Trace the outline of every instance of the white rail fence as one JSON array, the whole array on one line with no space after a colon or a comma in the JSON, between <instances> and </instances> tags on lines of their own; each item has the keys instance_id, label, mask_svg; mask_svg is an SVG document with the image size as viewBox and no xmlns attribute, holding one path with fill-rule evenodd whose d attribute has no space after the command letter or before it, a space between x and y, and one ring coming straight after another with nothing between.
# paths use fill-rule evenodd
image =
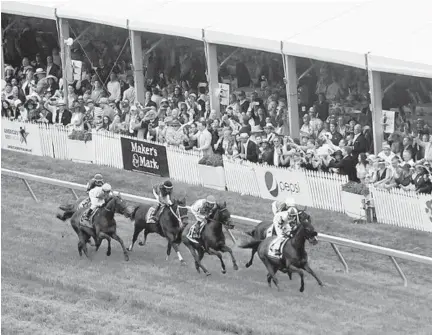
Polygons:
<instances>
[{"instance_id":1,"label":"white rail fence","mask_svg":"<svg viewBox=\"0 0 432 335\"><path fill-rule=\"evenodd\" d=\"M287 169L279 168L256 164L233 161L224 157L224 167L222 171L224 175L226 189L241 194L259 197L271 200L280 199L289 195L294 196L297 203L319 208L344 213L348 212L342 198L341 188L347 181L346 176L312 171L293 172ZM61 159L90 163L122 169L123 165L123 158L120 135L102 131L92 131L92 140L87 142L69 139L71 129L60 126L31 124L13 121L2 118L2 148ZM413 192L375 190L371 187L378 222L386 224L432 232L432 207L427 196L418 195ZM211 178L212 174L205 176L201 173L198 163L201 156L198 152L184 150L176 147L166 146L167 160L171 179L195 185L205 186L209 184L205 179ZM269 172L273 173L278 181L273 185L264 185L263 176ZM282 180L287 180L289 185L302 190L298 194L281 191L287 183ZM20 127L24 127L28 135L25 144L19 134ZM271 195L268 187L279 188L279 194L275 196Z\"/></svg>"},{"instance_id":2,"label":"white rail fence","mask_svg":"<svg viewBox=\"0 0 432 335\"><path fill-rule=\"evenodd\" d=\"M338 247L341 246L365 251L387 256L390 258L402 280L406 288L408 282L406 277L395 258L403 259L408 261L420 263L432 266L432 258L396 250L347 239L328 235L320 233L318 237L320 241L330 243L338 258L343 265L346 273L350 272L347 262ZM86 186L81 184L54 179L10 170L1 168L1 173L4 175L21 179L25 184L33 199L39 202L28 181L33 181L70 189L75 198L78 198L74 190L86 191ZM138 203L156 203L155 199L142 197L125 193L122 193L122 197L126 200ZM262 221L239 216L231 215L235 221L245 224L256 225Z\"/></svg>"}]
</instances>

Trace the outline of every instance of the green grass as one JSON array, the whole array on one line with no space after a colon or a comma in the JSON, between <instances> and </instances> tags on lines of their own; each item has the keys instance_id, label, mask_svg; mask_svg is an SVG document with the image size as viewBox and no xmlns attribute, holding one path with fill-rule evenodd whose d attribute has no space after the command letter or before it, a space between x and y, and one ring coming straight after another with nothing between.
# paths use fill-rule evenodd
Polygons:
<instances>
[{"instance_id":1,"label":"green grass","mask_svg":"<svg viewBox=\"0 0 432 335\"><path fill-rule=\"evenodd\" d=\"M30 183L42 203L35 203L20 180L2 176L2 333L7 334L319 334L431 334L432 308L431 268L401 261L401 265L409 278L409 288L402 288L400 279L388 258L347 248L341 248L352 270L349 274L344 274L329 244L321 243L314 247L308 246L312 266L327 286L321 289L311 276L306 276L306 291L299 294L299 279L295 274L292 282L285 275L279 274L283 292L267 289L265 268L258 259L250 270L241 265L248 260L249 252L234 247L234 253L241 266L238 272L233 271L228 255L224 256L229 272L225 275L221 274L218 260L206 255L204 263L213 275L207 278L196 273L189 253L181 246L187 265L182 268L174 255L165 262L165 240L150 234L148 244L145 248L136 247L129 262L124 261L120 246L113 240L113 254L107 258L105 241L97 255L92 251L92 260L78 257L77 238L70 226L54 218L59 203L71 200L71 195L64 189L37 183ZM151 186L162 179L125 171L26 155L2 150L2 167L49 177L84 183L96 172L101 172L115 189L137 195L151 196ZM315 227L320 232L432 256L431 234L375 224L356 225L344 215L311 209ZM187 192L188 203L210 193L227 202L233 213L257 219L270 220L270 202L229 192L219 192L175 182L176 191ZM131 222L119 218L118 233L128 245L133 229ZM237 236L247 227L237 226Z\"/></svg>"}]
</instances>

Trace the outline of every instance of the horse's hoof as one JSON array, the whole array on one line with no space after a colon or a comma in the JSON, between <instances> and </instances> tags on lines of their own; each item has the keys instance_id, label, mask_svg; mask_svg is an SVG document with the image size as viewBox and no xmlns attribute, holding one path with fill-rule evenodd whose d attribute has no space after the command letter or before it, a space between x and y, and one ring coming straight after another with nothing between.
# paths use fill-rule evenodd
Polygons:
<instances>
[{"instance_id":1,"label":"horse's hoof","mask_svg":"<svg viewBox=\"0 0 432 335\"><path fill-rule=\"evenodd\" d=\"M144 246L145 244L143 242L139 242L139 246Z\"/></svg>"},{"instance_id":2,"label":"horse's hoof","mask_svg":"<svg viewBox=\"0 0 432 335\"><path fill-rule=\"evenodd\" d=\"M125 255L125 261L129 261L129 256L127 255Z\"/></svg>"},{"instance_id":3,"label":"horse's hoof","mask_svg":"<svg viewBox=\"0 0 432 335\"><path fill-rule=\"evenodd\" d=\"M130 252L133 250L129 247L125 249L129 252Z\"/></svg>"},{"instance_id":4,"label":"horse's hoof","mask_svg":"<svg viewBox=\"0 0 432 335\"><path fill-rule=\"evenodd\" d=\"M211 276L211 274L212 273L208 272L206 274L207 278L209 276Z\"/></svg>"},{"instance_id":5,"label":"horse's hoof","mask_svg":"<svg viewBox=\"0 0 432 335\"><path fill-rule=\"evenodd\" d=\"M300 293L301 291L303 294L304 290L304 287L301 287L300 289Z\"/></svg>"},{"instance_id":6,"label":"horse's hoof","mask_svg":"<svg viewBox=\"0 0 432 335\"><path fill-rule=\"evenodd\" d=\"M227 271L225 270L220 271L223 273L221 274L226 274Z\"/></svg>"},{"instance_id":7,"label":"horse's hoof","mask_svg":"<svg viewBox=\"0 0 432 335\"><path fill-rule=\"evenodd\" d=\"M109 256L111 255L111 252L109 251L107 251L106 255Z\"/></svg>"},{"instance_id":8,"label":"horse's hoof","mask_svg":"<svg viewBox=\"0 0 432 335\"><path fill-rule=\"evenodd\" d=\"M186 262L183 260L181 260L180 263L183 267L184 266L186 265Z\"/></svg>"},{"instance_id":9,"label":"horse's hoof","mask_svg":"<svg viewBox=\"0 0 432 335\"><path fill-rule=\"evenodd\" d=\"M233 269L237 271L239 269L237 264L236 263L233 267Z\"/></svg>"},{"instance_id":10,"label":"horse's hoof","mask_svg":"<svg viewBox=\"0 0 432 335\"><path fill-rule=\"evenodd\" d=\"M248 268L253 264L249 263L246 263L245 266L247 268Z\"/></svg>"}]
</instances>

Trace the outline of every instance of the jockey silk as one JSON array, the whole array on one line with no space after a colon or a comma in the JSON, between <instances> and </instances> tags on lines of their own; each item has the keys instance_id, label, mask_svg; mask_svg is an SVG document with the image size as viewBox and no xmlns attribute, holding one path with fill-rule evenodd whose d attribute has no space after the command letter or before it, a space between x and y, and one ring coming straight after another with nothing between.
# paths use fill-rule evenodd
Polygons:
<instances>
[{"instance_id":1,"label":"jockey silk","mask_svg":"<svg viewBox=\"0 0 432 335\"><path fill-rule=\"evenodd\" d=\"M160 186L155 186L152 191L154 196L159 203L159 204L166 205L172 205L172 202L170 198L170 195L168 194L165 196L162 195L160 188Z\"/></svg>"},{"instance_id":2,"label":"jockey silk","mask_svg":"<svg viewBox=\"0 0 432 335\"><path fill-rule=\"evenodd\" d=\"M91 203L91 207L90 207L93 211L97 208L101 207L105 202L105 200L108 196L112 195L112 192L111 191L109 195L105 195L105 193L102 189L102 187L96 187L90 190L89 195Z\"/></svg>"},{"instance_id":3,"label":"jockey silk","mask_svg":"<svg viewBox=\"0 0 432 335\"><path fill-rule=\"evenodd\" d=\"M207 200L205 199L199 199L201 200L197 200L194 204L191 205L191 211L197 220L197 221L201 222L205 220L205 217L209 214L207 209L206 206Z\"/></svg>"}]
</instances>

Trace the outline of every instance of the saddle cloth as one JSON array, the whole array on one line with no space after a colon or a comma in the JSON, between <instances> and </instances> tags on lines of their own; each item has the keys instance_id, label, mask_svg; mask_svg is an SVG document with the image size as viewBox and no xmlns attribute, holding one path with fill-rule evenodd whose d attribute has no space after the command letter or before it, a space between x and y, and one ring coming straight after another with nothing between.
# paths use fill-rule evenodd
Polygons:
<instances>
[{"instance_id":1,"label":"saddle cloth","mask_svg":"<svg viewBox=\"0 0 432 335\"><path fill-rule=\"evenodd\" d=\"M98 211L99 210L98 208L95 210L94 211L89 219L87 221L86 216L87 214L90 209L91 208L87 208L82 214L80 220L80 225L89 228L93 228L93 219L95 215Z\"/></svg>"},{"instance_id":2,"label":"saddle cloth","mask_svg":"<svg viewBox=\"0 0 432 335\"><path fill-rule=\"evenodd\" d=\"M195 228L198 223L197 223L193 225L189 228L188 234L185 236L191 241L196 243L197 241L196 239L200 237L203 230L205 226L204 224L201 226L197 234L195 231Z\"/></svg>"},{"instance_id":3,"label":"saddle cloth","mask_svg":"<svg viewBox=\"0 0 432 335\"><path fill-rule=\"evenodd\" d=\"M153 205L152 208L151 206L147 212L146 217L146 222L148 222L154 213L156 208Z\"/></svg>"},{"instance_id":4,"label":"saddle cloth","mask_svg":"<svg viewBox=\"0 0 432 335\"><path fill-rule=\"evenodd\" d=\"M89 197L85 199L78 205L78 209L84 208L88 206L89 204L90 206L90 199Z\"/></svg>"},{"instance_id":5,"label":"saddle cloth","mask_svg":"<svg viewBox=\"0 0 432 335\"><path fill-rule=\"evenodd\" d=\"M283 248L288 241L290 239L287 237L282 237L278 236L273 239L269 246L269 250L268 255L275 258L279 258L278 259L282 257L282 252Z\"/></svg>"}]
</instances>

